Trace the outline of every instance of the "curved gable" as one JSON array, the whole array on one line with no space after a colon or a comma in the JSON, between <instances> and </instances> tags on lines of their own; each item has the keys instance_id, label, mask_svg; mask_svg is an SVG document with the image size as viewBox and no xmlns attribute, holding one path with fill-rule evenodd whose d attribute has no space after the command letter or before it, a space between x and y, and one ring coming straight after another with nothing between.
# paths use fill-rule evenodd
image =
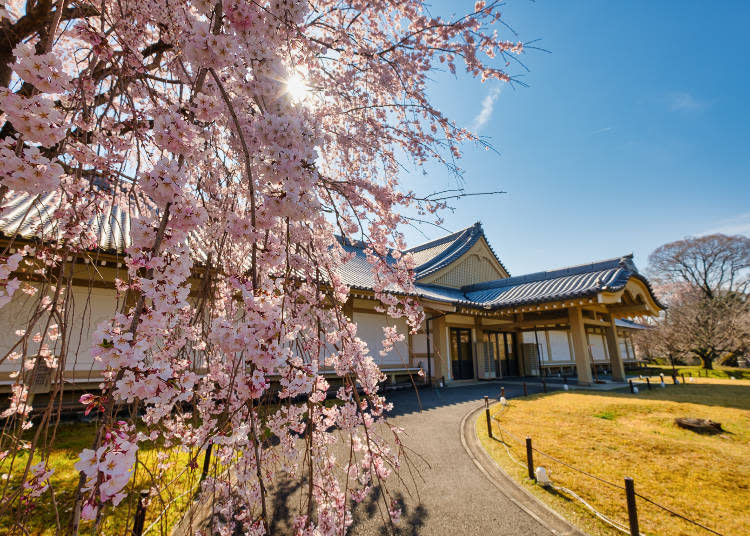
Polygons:
<instances>
[{"instance_id":1,"label":"curved gable","mask_svg":"<svg viewBox=\"0 0 750 536\"><path fill-rule=\"evenodd\" d=\"M419 279L419 283L458 288L468 285L507 278L509 275L497 258L484 237L480 236L470 248L457 258L442 268Z\"/></svg>"},{"instance_id":2,"label":"curved gable","mask_svg":"<svg viewBox=\"0 0 750 536\"><path fill-rule=\"evenodd\" d=\"M612 304L610 308L613 314L625 316L658 315L659 311L663 310L664 306L660 304L647 281L637 275L631 275L619 291L611 292L601 292L598 302L603 303Z\"/></svg>"}]
</instances>

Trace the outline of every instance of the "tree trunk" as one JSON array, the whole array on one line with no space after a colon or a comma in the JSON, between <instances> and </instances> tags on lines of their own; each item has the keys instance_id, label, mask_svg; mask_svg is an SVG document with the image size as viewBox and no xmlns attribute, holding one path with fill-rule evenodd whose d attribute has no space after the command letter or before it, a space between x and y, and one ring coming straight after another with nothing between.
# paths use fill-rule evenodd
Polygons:
<instances>
[{"instance_id":1,"label":"tree trunk","mask_svg":"<svg viewBox=\"0 0 750 536\"><path fill-rule=\"evenodd\" d=\"M714 352L710 351L704 351L697 353L697 354L701 361L702 368L706 370L713 370L713 362L716 356Z\"/></svg>"}]
</instances>

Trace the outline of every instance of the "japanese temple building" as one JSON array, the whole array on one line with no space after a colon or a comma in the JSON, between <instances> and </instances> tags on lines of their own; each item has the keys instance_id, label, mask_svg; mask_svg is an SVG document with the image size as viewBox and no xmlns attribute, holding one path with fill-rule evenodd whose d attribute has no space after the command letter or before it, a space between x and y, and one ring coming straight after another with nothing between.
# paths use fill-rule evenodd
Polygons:
<instances>
[{"instance_id":1,"label":"japanese temple building","mask_svg":"<svg viewBox=\"0 0 750 536\"><path fill-rule=\"evenodd\" d=\"M601 373L609 373L614 381L624 381L626 365L637 361L630 334L643 327L627 318L657 315L662 308L645 277L638 272L631 255L585 264L512 277L488 243L481 225L477 225L409 249L417 264L415 272L417 294L425 310L426 322L418 334L409 336L403 347L380 359L381 367L396 377L399 367L422 368L432 378L447 381L490 379L512 376L566 375L577 376L579 384L589 384ZM350 312L362 336L374 350L378 349L383 325L394 323L374 311L371 274L363 251L356 245L348 243L347 248L358 255L341 269L341 273L352 288Z\"/></svg>"},{"instance_id":2,"label":"japanese temple building","mask_svg":"<svg viewBox=\"0 0 750 536\"><path fill-rule=\"evenodd\" d=\"M426 321L417 334L409 334L404 320L395 320L376 310L372 272L361 244L345 241L344 248L356 254L352 260L341 267L341 275L352 290L345 311L358 326L358 336L368 344L372 355L392 382L404 378L418 370L424 370L428 380L460 381L558 374L578 377L579 384L592 383L598 374L607 373L615 380L625 379L625 365L637 360L629 333L642 327L625 319L656 314L662 309L646 279L637 270L630 256L520 276L511 276L488 243L480 224L406 250L415 260L416 295L425 309ZM89 353L95 328L118 308L115 278L127 277L121 258L130 241L130 212L115 205L107 221L89 222L99 235L99 251L75 264L72 292L83 313L75 314L68 342L75 355L68 354L62 380L78 389L96 388L104 373ZM10 237L17 235L14 248L35 240L39 230L54 226L54 198L46 195L37 201L25 194L11 196L0 221L0 245L6 246ZM19 291L10 303L0 309L0 356L10 351L17 337L13 334L28 317L29 297ZM405 336L403 343L398 343L388 352L382 352L383 327L395 325ZM0 364L0 390L9 391L17 365L6 361ZM44 391L45 379L35 377L36 391ZM34 201L48 206L49 210L28 209Z\"/></svg>"}]
</instances>

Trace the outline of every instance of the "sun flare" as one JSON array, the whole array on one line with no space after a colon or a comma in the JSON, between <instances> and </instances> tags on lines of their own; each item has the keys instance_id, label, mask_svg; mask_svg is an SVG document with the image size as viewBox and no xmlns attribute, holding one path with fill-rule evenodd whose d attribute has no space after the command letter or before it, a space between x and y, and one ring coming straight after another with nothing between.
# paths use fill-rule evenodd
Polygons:
<instances>
[{"instance_id":1,"label":"sun flare","mask_svg":"<svg viewBox=\"0 0 750 536\"><path fill-rule=\"evenodd\" d=\"M308 96L310 89L302 76L297 73L293 73L286 81L286 90L288 94L294 102L301 102Z\"/></svg>"}]
</instances>

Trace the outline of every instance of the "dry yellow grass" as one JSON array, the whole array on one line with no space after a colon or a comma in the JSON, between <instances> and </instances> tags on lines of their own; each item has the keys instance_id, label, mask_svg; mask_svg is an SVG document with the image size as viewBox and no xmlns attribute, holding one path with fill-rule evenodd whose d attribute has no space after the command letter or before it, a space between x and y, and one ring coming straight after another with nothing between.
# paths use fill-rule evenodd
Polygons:
<instances>
[{"instance_id":1,"label":"dry yellow grass","mask_svg":"<svg viewBox=\"0 0 750 536\"><path fill-rule=\"evenodd\" d=\"M182 512L192 500L191 490L196 489L198 473L184 471L189 459L189 454L172 449L157 449L152 443L144 442L139 450L139 464L136 475L128 488L129 494L117 508L108 505L103 509L101 526L97 529L92 522L83 522L80 528L80 535L109 534L121 534L126 522L131 524L139 498L139 491L156 485L160 490L159 494L153 497L146 516L146 528L156 522L148 536L170 535L171 528L180 518ZM50 480L55 492L56 513L49 490L44 495L25 521L28 534L47 536L62 533L72 505L79 474L74 467L81 449L90 447L97 428L95 424L73 423L63 423L58 427L56 445L49 457L49 467L55 471ZM160 462L172 464L157 483L146 472L145 467L152 471L159 462L157 454L160 450L165 452L167 457ZM18 475L26 463L26 455L22 453L11 476L11 489L17 485ZM0 516L0 535L7 534L13 525L13 519L9 514ZM40 461L36 455L32 463Z\"/></svg>"},{"instance_id":2,"label":"dry yellow grass","mask_svg":"<svg viewBox=\"0 0 750 536\"><path fill-rule=\"evenodd\" d=\"M628 392L563 392L511 400L505 411L498 405L493 407L495 437L500 437L498 425L518 438L532 437L535 448L620 486L625 476L633 477L637 492L704 524L724 535L750 534L750 381L697 378L686 384L632 394ZM558 493L534 485L527 477L526 470L511 462L503 444L487 437L484 414L477 422L477 431L484 446L508 473L589 534L621 534L592 516L580 503ZM627 526L624 492L569 469L536 452L535 463L547 467L554 482L576 492L601 512ZM641 533L662 536L711 534L637 499ZM682 416L707 418L721 423L727 433L715 436L700 435L677 427L673 419ZM514 457L525 463L525 446L514 440L504 435Z\"/></svg>"}]
</instances>

